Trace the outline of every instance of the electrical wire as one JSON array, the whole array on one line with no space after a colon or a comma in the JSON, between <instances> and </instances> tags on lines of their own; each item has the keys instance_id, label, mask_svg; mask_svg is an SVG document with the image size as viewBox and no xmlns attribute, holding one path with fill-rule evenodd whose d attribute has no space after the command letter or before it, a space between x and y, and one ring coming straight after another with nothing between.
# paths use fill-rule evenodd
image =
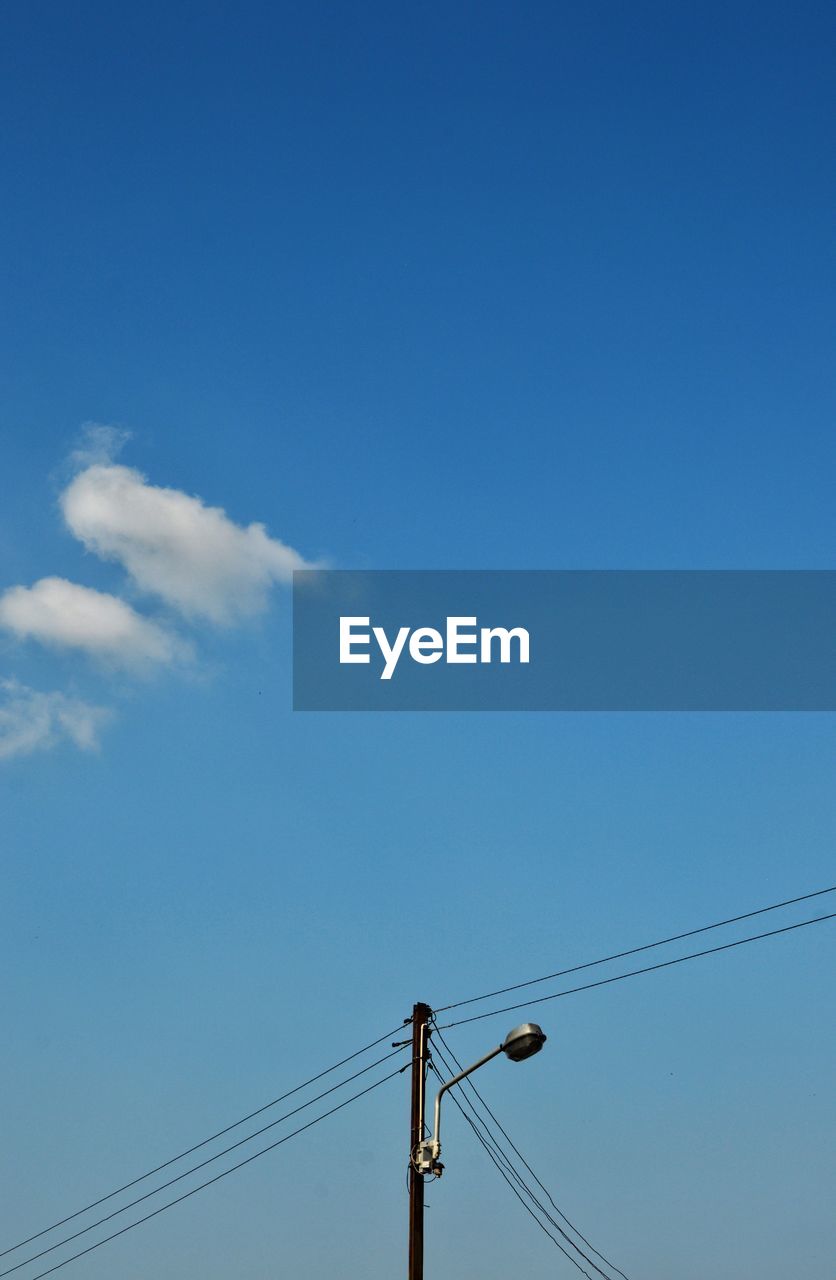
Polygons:
<instances>
[{"instance_id":1,"label":"electrical wire","mask_svg":"<svg viewBox=\"0 0 836 1280\"><path fill-rule=\"evenodd\" d=\"M458 1098L452 1090L450 1095L456 1106L500 1171L505 1171L552 1225L558 1226L523 1178L488 1126L486 1121L481 1117L472 1101L465 1094L462 1080L455 1088L458 1092ZM450 1077L455 1073L442 1052L436 1048L435 1053ZM564 1238L586 1260L591 1262L567 1235L558 1227ZM595 1268L605 1280L612 1280L599 1268Z\"/></svg>"},{"instance_id":2,"label":"electrical wire","mask_svg":"<svg viewBox=\"0 0 836 1280\"><path fill-rule=\"evenodd\" d=\"M461 1084L467 1085L517 1156L546 1196L557 1214L562 1220L592 1252L623 1280L629 1280L625 1273L592 1244L558 1206L548 1189L542 1182L482 1096L471 1077L467 1077ZM456 1056L437 1026L433 1024L434 1033L460 1072L464 1069Z\"/></svg>"},{"instance_id":3,"label":"electrical wire","mask_svg":"<svg viewBox=\"0 0 836 1280\"><path fill-rule=\"evenodd\" d=\"M835 885L766 906L659 940L565 969L436 1008L436 1014L458 1008L597 966L662 946L793 905L836 891Z\"/></svg>"},{"instance_id":4,"label":"electrical wire","mask_svg":"<svg viewBox=\"0 0 836 1280\"><path fill-rule=\"evenodd\" d=\"M0 1277L4 1277L66 1245L191 1175L297 1114L402 1052L403 1046L398 1046L389 1053L285 1114L206 1159L74 1233L13 1265L0 1273Z\"/></svg>"},{"instance_id":5,"label":"electrical wire","mask_svg":"<svg viewBox=\"0 0 836 1280\"><path fill-rule=\"evenodd\" d=\"M1 1258L55 1230L183 1159L266 1111L293 1096L388 1039L402 1028L403 1023L399 1023L396 1027L288 1091L137 1177L24 1239L0 1251Z\"/></svg>"},{"instance_id":6,"label":"electrical wire","mask_svg":"<svg viewBox=\"0 0 836 1280\"><path fill-rule=\"evenodd\" d=\"M522 1196L500 1160L494 1152L462 1105L455 1093L451 1089L450 1096L452 1101L470 1127L497 1170L525 1209L544 1233L548 1236L565 1257L589 1280L594 1280L581 1264L549 1230L540 1220L535 1212ZM538 1203L533 1193L529 1193L534 1203ZM544 1213L548 1221L553 1221ZM451 1070L445 1063L446 1070ZM443 1055L439 1055L443 1062ZM599 1268L595 1268L603 1275ZM604 1280L611 1280L608 1276ZM585 1257L582 1252L580 1256ZM35 1280L40 1280L36 1276Z\"/></svg>"},{"instance_id":7,"label":"electrical wire","mask_svg":"<svg viewBox=\"0 0 836 1280\"><path fill-rule=\"evenodd\" d=\"M836 918L835 912L756 935L752 935L732 942L640 968L523 1002L517 1003L443 1024L441 1029L446 1029L535 1005L621 981L631 977L656 971L691 960L727 951L745 944L788 933L798 929L827 921Z\"/></svg>"},{"instance_id":8,"label":"electrical wire","mask_svg":"<svg viewBox=\"0 0 836 1280\"><path fill-rule=\"evenodd\" d=\"M473 1101L466 1095L464 1086L467 1085L494 1120L493 1114L482 1099L470 1077L456 1085L461 1098L472 1112L474 1119L483 1130L487 1141L509 1173L545 1218L559 1233L564 1240L605 1280L612 1280L610 1274L604 1272L580 1247L557 1222L523 1177L484 1117L480 1115ZM624 1273L593 1247L561 1211L548 1191L532 1171L497 1120L497 1126L513 1149L548 1197L557 1213L571 1229L607 1266L624 1280L628 1280ZM435 1051L450 1075L455 1074L449 1063L436 1045ZM460 1071L463 1067L439 1034L438 1038L442 1041Z\"/></svg>"},{"instance_id":9,"label":"electrical wire","mask_svg":"<svg viewBox=\"0 0 836 1280\"><path fill-rule=\"evenodd\" d=\"M41 1280L72 1262L148 1221L224 1178L329 1117L350 1104L381 1086L401 1073L406 1067L402 1067L397 1069L293 1131L204 1182L154 1210L150 1213L65 1259L30 1279Z\"/></svg>"}]
</instances>

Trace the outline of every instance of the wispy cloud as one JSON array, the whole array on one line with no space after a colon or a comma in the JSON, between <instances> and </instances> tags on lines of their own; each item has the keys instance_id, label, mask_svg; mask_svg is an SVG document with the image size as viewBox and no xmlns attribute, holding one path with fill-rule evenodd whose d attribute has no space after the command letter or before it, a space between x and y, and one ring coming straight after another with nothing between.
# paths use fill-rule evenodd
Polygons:
<instances>
[{"instance_id":1,"label":"wispy cloud","mask_svg":"<svg viewBox=\"0 0 836 1280\"><path fill-rule=\"evenodd\" d=\"M92 465L112 463L132 436L132 432L126 428L112 425L88 422L81 429L76 447L70 453L70 465L77 471Z\"/></svg>"},{"instance_id":2,"label":"wispy cloud","mask_svg":"<svg viewBox=\"0 0 836 1280\"><path fill-rule=\"evenodd\" d=\"M178 490L151 485L139 471L120 465L96 462L77 475L61 496L61 506L68 528L88 549L104 559L121 563L139 590L158 597L187 617L225 625L258 613L266 607L268 591L274 583L289 581L293 569L307 566L304 558L292 548L269 536L263 524L236 525L220 507L206 506L202 500Z\"/></svg>"},{"instance_id":3,"label":"wispy cloud","mask_svg":"<svg viewBox=\"0 0 836 1280\"><path fill-rule=\"evenodd\" d=\"M55 647L81 650L110 665L136 670L156 665L166 665L189 656L189 650L182 640L157 623L140 615L129 604L115 596L56 577L48 577L36 582L32 587L14 586L0 596L0 626L21 639L33 639Z\"/></svg>"},{"instance_id":4,"label":"wispy cloud","mask_svg":"<svg viewBox=\"0 0 836 1280\"><path fill-rule=\"evenodd\" d=\"M12 679L0 679L0 760L6 760L53 747L63 740L69 740L82 750L95 750L98 746L99 730L110 718L111 712L59 692L40 692L27 687Z\"/></svg>"}]
</instances>

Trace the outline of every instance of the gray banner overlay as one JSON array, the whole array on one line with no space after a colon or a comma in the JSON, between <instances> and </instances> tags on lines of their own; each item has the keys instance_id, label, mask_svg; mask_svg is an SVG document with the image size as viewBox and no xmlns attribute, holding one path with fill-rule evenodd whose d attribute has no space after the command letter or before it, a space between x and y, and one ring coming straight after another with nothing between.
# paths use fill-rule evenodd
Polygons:
<instances>
[{"instance_id":1,"label":"gray banner overlay","mask_svg":"<svg viewBox=\"0 0 836 1280\"><path fill-rule=\"evenodd\" d=\"M293 698L295 710L836 711L836 571L378 571L302 570L293 573Z\"/></svg>"}]
</instances>

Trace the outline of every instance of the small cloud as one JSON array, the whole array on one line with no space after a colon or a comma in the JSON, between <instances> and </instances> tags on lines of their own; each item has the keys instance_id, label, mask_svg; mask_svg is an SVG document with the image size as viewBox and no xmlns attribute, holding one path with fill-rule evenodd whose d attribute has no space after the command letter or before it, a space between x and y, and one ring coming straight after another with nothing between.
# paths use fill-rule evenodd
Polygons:
<instances>
[{"instance_id":1,"label":"small cloud","mask_svg":"<svg viewBox=\"0 0 836 1280\"><path fill-rule=\"evenodd\" d=\"M80 649L97 659L121 667L139 669L155 665L165 665L189 656L189 650L182 640L158 624L142 616L119 598L57 577L43 578L29 588L21 586L10 588L0 596L0 626L22 639L31 638L55 647Z\"/></svg>"},{"instance_id":2,"label":"small cloud","mask_svg":"<svg viewBox=\"0 0 836 1280\"><path fill-rule=\"evenodd\" d=\"M94 465L105 465L113 462L131 437L132 433L128 429L116 426L89 422L82 425L78 444L70 455L70 461L75 471Z\"/></svg>"},{"instance_id":3,"label":"small cloud","mask_svg":"<svg viewBox=\"0 0 836 1280\"><path fill-rule=\"evenodd\" d=\"M78 474L61 496L61 505L68 528L90 550L102 558L120 563L141 591L157 596L189 618L202 618L221 625L261 612L266 607L268 590L275 582L289 582L293 569L309 567L299 553L268 535L263 524L236 525L220 507L208 507L199 499L176 489L151 486L139 471L119 465L95 463Z\"/></svg>"},{"instance_id":4,"label":"small cloud","mask_svg":"<svg viewBox=\"0 0 836 1280\"><path fill-rule=\"evenodd\" d=\"M0 761L54 747L63 740L68 739L80 749L88 751L97 749L99 730L112 716L108 710L58 692L40 692L27 687L12 679L0 679Z\"/></svg>"}]
</instances>

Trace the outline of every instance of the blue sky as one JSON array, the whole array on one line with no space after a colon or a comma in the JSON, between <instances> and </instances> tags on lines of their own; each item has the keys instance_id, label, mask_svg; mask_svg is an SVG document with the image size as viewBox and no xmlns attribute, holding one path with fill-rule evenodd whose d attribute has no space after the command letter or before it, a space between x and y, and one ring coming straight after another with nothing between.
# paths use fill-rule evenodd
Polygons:
<instances>
[{"instance_id":1,"label":"blue sky","mask_svg":"<svg viewBox=\"0 0 836 1280\"><path fill-rule=\"evenodd\" d=\"M233 585L254 561L238 533L256 522L306 560L369 568L831 568L833 555L833 17L828 5L353 6L28 4L8 8L0 50L3 132L0 591L57 578L103 594L190 646L190 654L116 667L105 652L0 631L0 671L32 717L49 702L56 741L0 760L2 831L3 1195L14 1240L94 1198L395 1025L419 998L442 1004L833 882L833 721L831 716L294 715L290 709L289 592L268 549L244 603ZM832 925L541 1007L549 1045L530 1065L485 1068L484 1093L560 1204L632 1279L823 1276L834 1245L826 1191L833 1181ZM223 1183L65 1270L69 1277L330 1275L342 1246L372 1280L403 1266L408 1101L405 1077ZM102 526L66 523L61 498L91 464L71 457L88 422L122 428L108 440L136 495L179 490L200 532L207 508L223 508L222 548L237 547L232 579L205 565L193 581L203 611L104 548ZM502 1277L523 1246L533 1275L574 1274L528 1220L453 1112L445 1120L446 1177L429 1195L427 1265L437 1277ZM508 1029L503 1018L450 1032L458 1056L476 1058ZM105 708L96 750L78 749L57 714L79 729L79 707ZM213 582L230 609L221 624L206 612Z\"/></svg>"}]
</instances>

